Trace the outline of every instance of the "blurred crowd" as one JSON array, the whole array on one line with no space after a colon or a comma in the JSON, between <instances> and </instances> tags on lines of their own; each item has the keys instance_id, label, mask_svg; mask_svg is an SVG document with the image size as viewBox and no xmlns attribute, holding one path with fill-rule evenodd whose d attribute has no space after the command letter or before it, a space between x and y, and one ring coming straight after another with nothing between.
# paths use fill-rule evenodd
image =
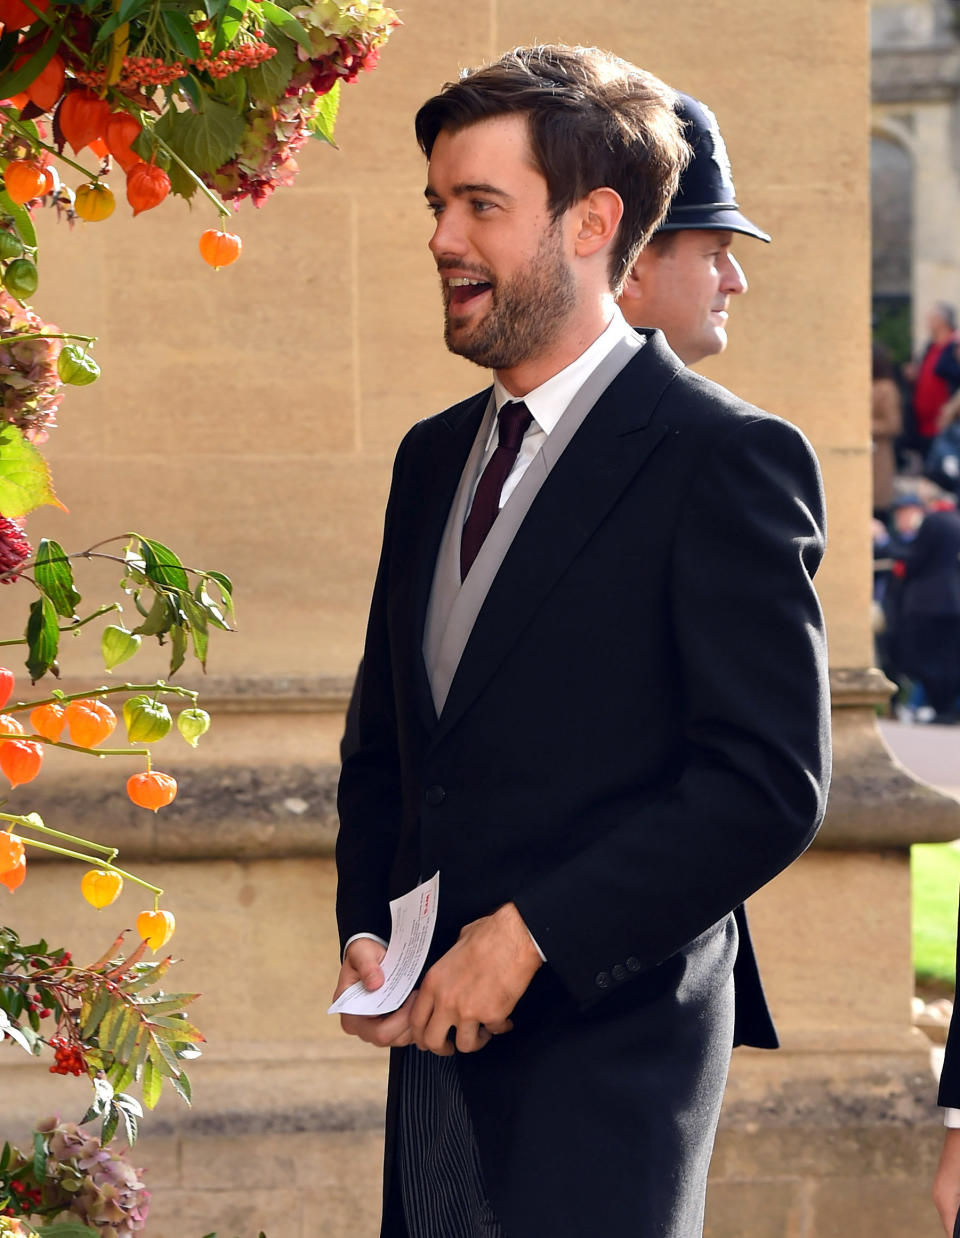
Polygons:
<instances>
[{"instance_id":1,"label":"blurred crowd","mask_svg":"<svg viewBox=\"0 0 960 1238\"><path fill-rule=\"evenodd\" d=\"M954 724L960 721L960 514L956 508L960 494L960 339L955 308L939 302L927 314L927 341L918 357L898 368L881 344L874 344L872 385L874 624L877 663L898 687L890 708L904 722Z\"/></svg>"}]
</instances>

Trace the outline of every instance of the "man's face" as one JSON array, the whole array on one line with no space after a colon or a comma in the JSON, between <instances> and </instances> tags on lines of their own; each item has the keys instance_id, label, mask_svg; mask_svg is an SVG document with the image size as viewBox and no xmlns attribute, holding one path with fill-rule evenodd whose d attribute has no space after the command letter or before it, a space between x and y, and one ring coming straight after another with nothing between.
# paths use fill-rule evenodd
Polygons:
<instances>
[{"instance_id":1,"label":"man's face","mask_svg":"<svg viewBox=\"0 0 960 1238\"><path fill-rule=\"evenodd\" d=\"M577 303L577 288L566 248L563 220L552 220L545 178L533 167L526 117L513 115L483 120L454 133L441 132L434 143L428 170L427 201L437 223L429 244L441 277L445 314L445 339L449 350L486 367L504 371L544 353L560 336Z\"/></svg>"},{"instance_id":2,"label":"man's face","mask_svg":"<svg viewBox=\"0 0 960 1238\"><path fill-rule=\"evenodd\" d=\"M717 230L682 230L672 234L665 248L650 244L642 251L632 271L619 304L632 326L657 327L663 331L671 347L687 365L723 351L727 344L726 331L730 298L746 292L747 282L743 272L730 250L734 237L733 232Z\"/></svg>"}]
</instances>

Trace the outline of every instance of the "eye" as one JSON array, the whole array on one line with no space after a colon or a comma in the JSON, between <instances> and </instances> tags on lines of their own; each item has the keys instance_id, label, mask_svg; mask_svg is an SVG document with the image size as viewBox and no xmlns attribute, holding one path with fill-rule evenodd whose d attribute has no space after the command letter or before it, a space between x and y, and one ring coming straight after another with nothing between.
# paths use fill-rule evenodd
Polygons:
<instances>
[{"instance_id":1,"label":"eye","mask_svg":"<svg viewBox=\"0 0 960 1238\"><path fill-rule=\"evenodd\" d=\"M435 217L436 217L443 211L443 205L438 201L427 201L426 206L429 213Z\"/></svg>"},{"instance_id":2,"label":"eye","mask_svg":"<svg viewBox=\"0 0 960 1238\"><path fill-rule=\"evenodd\" d=\"M489 200L473 199L471 203L472 208L478 213L485 213L493 208L495 204Z\"/></svg>"}]
</instances>

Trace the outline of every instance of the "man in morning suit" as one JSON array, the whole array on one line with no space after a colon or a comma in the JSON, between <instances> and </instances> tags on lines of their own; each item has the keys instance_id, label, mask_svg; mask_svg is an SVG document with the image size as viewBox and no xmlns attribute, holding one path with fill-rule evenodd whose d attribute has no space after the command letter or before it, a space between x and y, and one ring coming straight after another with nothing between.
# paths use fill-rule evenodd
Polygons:
<instances>
[{"instance_id":1,"label":"man in morning suit","mask_svg":"<svg viewBox=\"0 0 960 1238\"><path fill-rule=\"evenodd\" d=\"M391 1050L382 1238L692 1238L701 1233L705 1179L733 1040L770 1043L773 1035L747 936L740 942L736 1003L733 979L741 902L806 848L822 815L828 777L828 712L822 620L811 579L823 552L823 497L816 461L801 433L687 370L657 331L635 333L615 307L615 294L666 209L688 154L669 87L596 48L519 48L446 88L420 108L415 129L428 161L427 202L437 221L429 246L441 277L448 348L493 371L493 387L412 428L398 450L365 646L357 748L344 762L339 795L338 918L344 957L337 993L358 980L378 988L391 900L439 870L438 920L425 976L400 1011L381 1017L341 1015L344 1030Z\"/></svg>"}]
</instances>

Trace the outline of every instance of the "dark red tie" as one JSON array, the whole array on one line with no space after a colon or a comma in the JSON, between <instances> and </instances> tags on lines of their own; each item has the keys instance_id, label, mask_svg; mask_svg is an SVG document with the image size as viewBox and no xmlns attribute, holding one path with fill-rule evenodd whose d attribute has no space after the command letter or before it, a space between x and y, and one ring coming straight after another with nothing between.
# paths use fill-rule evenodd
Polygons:
<instances>
[{"instance_id":1,"label":"dark red tie","mask_svg":"<svg viewBox=\"0 0 960 1238\"><path fill-rule=\"evenodd\" d=\"M469 515L464 525L461 543L461 581L465 578L498 514L501 490L517 458L524 435L532 420L532 415L523 402L508 402L503 405L498 414L498 444L480 478Z\"/></svg>"}]
</instances>

